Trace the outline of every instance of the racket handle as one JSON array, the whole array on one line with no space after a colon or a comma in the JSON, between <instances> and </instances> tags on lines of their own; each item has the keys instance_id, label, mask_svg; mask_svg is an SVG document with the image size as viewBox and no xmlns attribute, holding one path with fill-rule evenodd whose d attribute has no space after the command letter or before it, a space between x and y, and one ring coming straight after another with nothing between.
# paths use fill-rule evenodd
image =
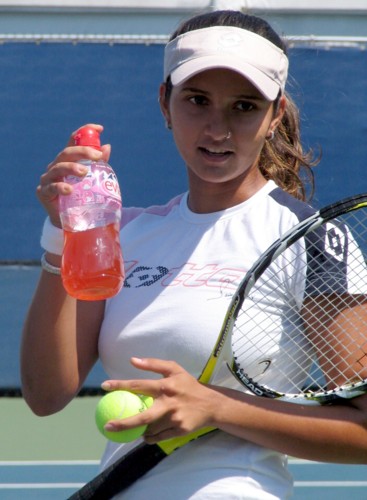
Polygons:
<instances>
[{"instance_id":1,"label":"racket handle","mask_svg":"<svg viewBox=\"0 0 367 500\"><path fill-rule=\"evenodd\" d=\"M108 500L131 485L150 470L168 455L178 448L204 435L217 430L211 427L206 427L185 436L162 441L157 444L150 445L142 443L118 460L72 495L68 500Z\"/></svg>"},{"instance_id":2,"label":"racket handle","mask_svg":"<svg viewBox=\"0 0 367 500\"><path fill-rule=\"evenodd\" d=\"M107 500L112 498L118 493L127 488L151 469L167 456L157 445L148 445L143 443L113 464L94 478L71 496L68 500Z\"/></svg>"}]
</instances>

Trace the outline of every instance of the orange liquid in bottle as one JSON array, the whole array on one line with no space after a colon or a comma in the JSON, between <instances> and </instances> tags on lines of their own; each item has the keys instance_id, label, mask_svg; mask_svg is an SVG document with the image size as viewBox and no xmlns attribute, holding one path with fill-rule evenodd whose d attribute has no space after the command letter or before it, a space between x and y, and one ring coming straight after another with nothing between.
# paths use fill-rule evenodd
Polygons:
<instances>
[{"instance_id":1,"label":"orange liquid in bottle","mask_svg":"<svg viewBox=\"0 0 367 500\"><path fill-rule=\"evenodd\" d=\"M101 300L112 297L119 292L123 285L124 278L123 261L119 239L119 224L111 224L106 226L78 232L64 231L64 247L61 272L64 287L69 295L82 300Z\"/></svg>"}]
</instances>

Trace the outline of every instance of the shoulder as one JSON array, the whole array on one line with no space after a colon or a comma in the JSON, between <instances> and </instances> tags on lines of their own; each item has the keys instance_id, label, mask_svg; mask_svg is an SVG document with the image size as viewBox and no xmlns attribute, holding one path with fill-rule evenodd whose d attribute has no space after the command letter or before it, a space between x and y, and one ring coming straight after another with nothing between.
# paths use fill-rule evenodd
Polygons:
<instances>
[{"instance_id":1,"label":"shoulder","mask_svg":"<svg viewBox=\"0 0 367 500\"><path fill-rule=\"evenodd\" d=\"M131 207L123 208L122 210L121 227L123 227L141 215L146 214L163 217L167 216L175 207L179 205L184 194L180 194L172 199L164 205L154 205L146 208L138 207Z\"/></svg>"},{"instance_id":2,"label":"shoulder","mask_svg":"<svg viewBox=\"0 0 367 500\"><path fill-rule=\"evenodd\" d=\"M307 203L303 201L296 198L290 194L278 187L274 183L274 187L269 191L268 196L269 203L272 207L274 209L284 213L288 213L294 217L296 221L301 221L312 215L316 212L316 209Z\"/></svg>"}]
</instances>

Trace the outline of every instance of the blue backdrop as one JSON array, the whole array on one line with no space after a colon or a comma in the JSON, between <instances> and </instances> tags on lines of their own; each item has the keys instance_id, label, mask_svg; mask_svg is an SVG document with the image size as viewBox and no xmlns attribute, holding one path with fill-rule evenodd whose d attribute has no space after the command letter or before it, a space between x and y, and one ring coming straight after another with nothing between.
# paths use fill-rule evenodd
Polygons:
<instances>
[{"instance_id":1,"label":"blue backdrop","mask_svg":"<svg viewBox=\"0 0 367 500\"><path fill-rule=\"evenodd\" d=\"M124 205L146 205L164 202L174 195L186 189L185 169L176 151L169 132L165 129L157 101L158 89L162 75L163 45L89 43L18 43L0 44L0 125L2 189L0 200L0 263L40 260L39 237L44 215L36 200L35 191L40 175L66 142L71 132L87 121L104 124L103 142L112 143L111 163L119 177ZM310 147L322 147L322 161L315 170L317 187L314 204L318 206L345 196L367 190L365 167L367 156L367 54L364 45L331 47L311 45L290 48L290 78L288 89L301 108L303 142ZM19 385L18 364L18 350L21 327L37 274L18 268L6 268L0 274L0 331L3 348L0 354L0 385Z\"/></svg>"},{"instance_id":2,"label":"blue backdrop","mask_svg":"<svg viewBox=\"0 0 367 500\"><path fill-rule=\"evenodd\" d=\"M110 142L113 148L111 162L119 177L125 205L145 205L162 202L186 188L184 168L161 117L157 100L157 90L161 80L163 45L158 45L42 43L6 43L0 46L0 139L2 146L2 195L0 199L1 228L0 241L0 260L30 260L40 258L39 235L43 214L36 201L35 190L40 175L69 138L69 133L85 122L99 122L105 126L104 142ZM290 49L291 75L289 90L301 108L303 137L306 144L323 147L323 160L316 170L317 186L316 203L323 203L354 192L367 189L364 172L367 153L367 51L357 47L329 48L306 47Z\"/></svg>"}]
</instances>

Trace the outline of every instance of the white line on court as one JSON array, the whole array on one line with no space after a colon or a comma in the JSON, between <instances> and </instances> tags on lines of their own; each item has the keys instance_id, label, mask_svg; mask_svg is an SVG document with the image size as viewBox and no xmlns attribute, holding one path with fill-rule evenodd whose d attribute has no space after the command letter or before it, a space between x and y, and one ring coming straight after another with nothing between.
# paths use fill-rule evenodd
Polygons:
<instances>
[{"instance_id":1,"label":"white line on court","mask_svg":"<svg viewBox=\"0 0 367 500\"><path fill-rule=\"evenodd\" d=\"M367 487L367 481L295 481L294 485L297 487L311 487L311 488L315 487L319 488L320 487L349 487L347 488L354 487Z\"/></svg>"},{"instance_id":2,"label":"white line on court","mask_svg":"<svg viewBox=\"0 0 367 500\"><path fill-rule=\"evenodd\" d=\"M290 457L288 459L288 463L293 465L308 464L318 464L323 462L313 461L309 461L305 459L301 459Z\"/></svg>"},{"instance_id":3,"label":"white line on court","mask_svg":"<svg viewBox=\"0 0 367 500\"><path fill-rule=\"evenodd\" d=\"M80 488L86 483L0 483L0 490L5 489L61 489L65 488L76 489ZM296 481L294 485L296 487L307 487L311 488L330 487L367 487L367 481Z\"/></svg>"},{"instance_id":4,"label":"white line on court","mask_svg":"<svg viewBox=\"0 0 367 500\"><path fill-rule=\"evenodd\" d=\"M81 488L86 483L4 483L0 484L0 490L5 489L13 489L15 490L22 489L77 489Z\"/></svg>"},{"instance_id":5,"label":"white line on court","mask_svg":"<svg viewBox=\"0 0 367 500\"><path fill-rule=\"evenodd\" d=\"M63 465L69 466L78 465L99 465L100 461L98 460L49 460L47 461L43 460L39 460L33 461L30 460L26 461L0 461L0 467L3 466L42 466L47 465L54 466Z\"/></svg>"}]
</instances>

